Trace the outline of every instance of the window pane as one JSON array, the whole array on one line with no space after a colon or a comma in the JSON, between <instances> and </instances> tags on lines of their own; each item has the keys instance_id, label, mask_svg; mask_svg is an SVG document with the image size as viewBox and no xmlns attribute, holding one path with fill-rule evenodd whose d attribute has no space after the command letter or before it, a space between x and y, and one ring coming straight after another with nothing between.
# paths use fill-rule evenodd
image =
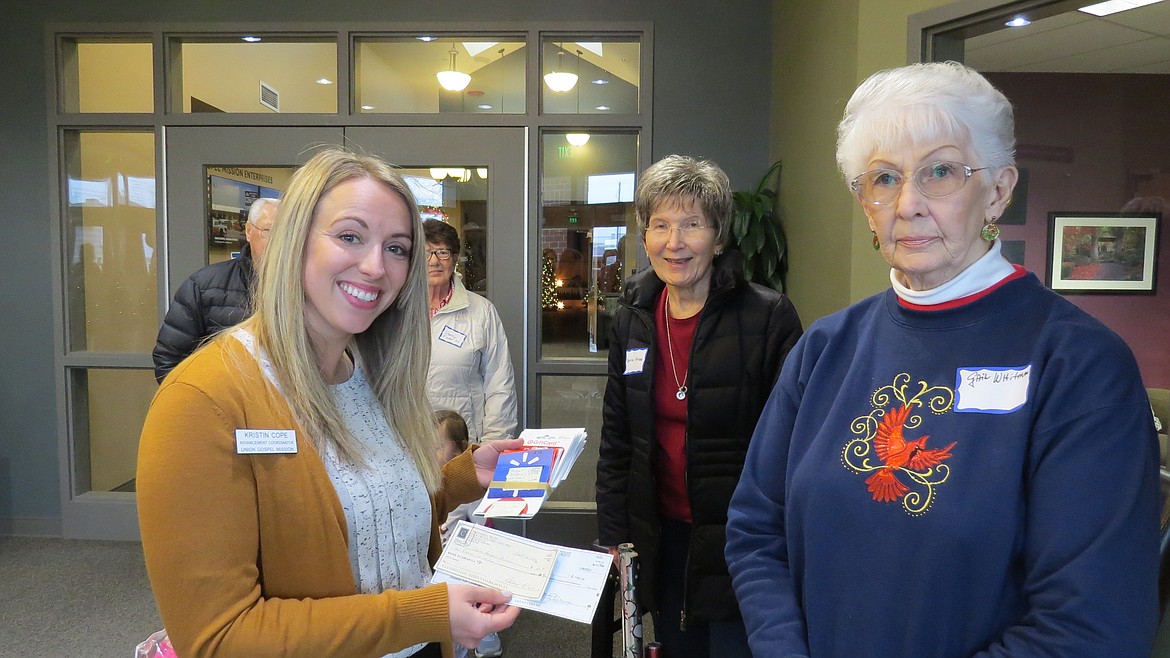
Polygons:
<instances>
[{"instance_id":1,"label":"window pane","mask_svg":"<svg viewBox=\"0 0 1170 658\"><path fill-rule=\"evenodd\" d=\"M72 385L75 435L79 471L77 477L79 493L87 491L134 491L134 483L138 441L149 404L158 387L151 370L89 369L69 370Z\"/></svg>"},{"instance_id":2,"label":"window pane","mask_svg":"<svg viewBox=\"0 0 1170 658\"><path fill-rule=\"evenodd\" d=\"M252 202L259 198L280 199L296 167L262 167L220 166L206 168L207 188L209 195L207 225L208 264L239 257L246 242L245 227Z\"/></svg>"},{"instance_id":3,"label":"window pane","mask_svg":"<svg viewBox=\"0 0 1170 658\"><path fill-rule=\"evenodd\" d=\"M625 134L593 134L583 146L570 146L564 133L545 133L542 138L542 205L540 302L541 306L541 357L591 357L604 360L610 324L624 280L636 265L638 243L635 227L633 199L637 161L638 135Z\"/></svg>"},{"instance_id":4,"label":"window pane","mask_svg":"<svg viewBox=\"0 0 1170 658\"><path fill-rule=\"evenodd\" d=\"M542 109L545 114L634 114L639 112L640 61L640 41L635 37L624 40L592 41L565 41L546 38L542 45Z\"/></svg>"},{"instance_id":5,"label":"window pane","mask_svg":"<svg viewBox=\"0 0 1170 658\"><path fill-rule=\"evenodd\" d=\"M178 42L175 47L181 67L176 98L181 99L181 106L173 109L185 113L208 112L257 113L337 113L337 46L335 40L280 41L266 37L261 41L250 43L239 40L228 42Z\"/></svg>"},{"instance_id":6,"label":"window pane","mask_svg":"<svg viewBox=\"0 0 1170 658\"><path fill-rule=\"evenodd\" d=\"M521 114L525 112L525 77L526 53L524 40L480 36L436 39L429 37L363 38L355 39L355 113L460 113ZM446 89L437 74L452 70L470 77L457 76Z\"/></svg>"},{"instance_id":7,"label":"window pane","mask_svg":"<svg viewBox=\"0 0 1170 658\"><path fill-rule=\"evenodd\" d=\"M65 136L66 179L64 236L70 350L149 352L155 343L158 326L156 287L156 237L154 133L68 131Z\"/></svg>"},{"instance_id":8,"label":"window pane","mask_svg":"<svg viewBox=\"0 0 1170 658\"><path fill-rule=\"evenodd\" d=\"M441 220L453 226L458 233L462 244L455 271L467 289L489 297L487 263L488 210L487 203L487 182L490 174L486 167L467 166L433 165L425 167L410 167L399 170L414 194L424 221L431 219Z\"/></svg>"},{"instance_id":9,"label":"window pane","mask_svg":"<svg viewBox=\"0 0 1170 658\"><path fill-rule=\"evenodd\" d=\"M574 502L595 503L596 467L601 433L603 396L606 383L606 376L542 376L540 380L541 402L540 427L584 427L588 435L584 450L566 479L555 491L549 502Z\"/></svg>"},{"instance_id":10,"label":"window pane","mask_svg":"<svg viewBox=\"0 0 1170 658\"><path fill-rule=\"evenodd\" d=\"M96 113L139 112L153 112L153 54L151 42L139 42L79 41L75 39L67 39L62 41L62 110L66 112Z\"/></svg>"}]
</instances>

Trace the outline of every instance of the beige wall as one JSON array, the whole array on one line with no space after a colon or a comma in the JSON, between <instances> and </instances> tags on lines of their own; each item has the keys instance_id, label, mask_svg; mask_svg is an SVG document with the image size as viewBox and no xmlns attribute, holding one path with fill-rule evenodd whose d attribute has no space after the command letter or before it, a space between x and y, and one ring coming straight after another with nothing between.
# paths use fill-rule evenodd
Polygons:
<instances>
[{"instance_id":1,"label":"beige wall","mask_svg":"<svg viewBox=\"0 0 1170 658\"><path fill-rule=\"evenodd\" d=\"M806 325L888 286L888 265L870 247L870 235L859 207L848 193L835 164L835 128L850 95L858 83L874 71L906 63L907 18L912 14L949 3L936 0L776 0L773 6L773 49L772 156L785 162L781 190L781 207L785 215L790 251L789 291Z\"/></svg>"}]
</instances>

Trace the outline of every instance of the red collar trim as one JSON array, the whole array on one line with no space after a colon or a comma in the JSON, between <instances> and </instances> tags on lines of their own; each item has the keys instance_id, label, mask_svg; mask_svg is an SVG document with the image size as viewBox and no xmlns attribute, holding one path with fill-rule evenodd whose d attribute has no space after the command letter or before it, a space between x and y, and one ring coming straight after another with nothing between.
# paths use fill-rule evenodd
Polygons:
<instances>
[{"instance_id":1,"label":"red collar trim","mask_svg":"<svg viewBox=\"0 0 1170 658\"><path fill-rule=\"evenodd\" d=\"M973 302L986 296L1007 283L1024 277L1028 272L1021 266L1013 263L1014 272L986 289L970 295L953 300L932 305L921 305L910 302L898 297L898 303L905 308L922 311L939 311L957 308Z\"/></svg>"}]
</instances>

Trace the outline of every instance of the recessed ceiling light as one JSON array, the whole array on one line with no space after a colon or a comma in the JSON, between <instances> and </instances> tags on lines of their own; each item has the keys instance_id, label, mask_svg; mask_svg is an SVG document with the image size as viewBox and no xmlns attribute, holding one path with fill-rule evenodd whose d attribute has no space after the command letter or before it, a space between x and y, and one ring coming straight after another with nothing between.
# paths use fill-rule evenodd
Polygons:
<instances>
[{"instance_id":1,"label":"recessed ceiling light","mask_svg":"<svg viewBox=\"0 0 1170 658\"><path fill-rule=\"evenodd\" d=\"M371 105L361 105L361 109L367 111L376 109L375 108L375 106Z\"/></svg>"},{"instance_id":2,"label":"recessed ceiling light","mask_svg":"<svg viewBox=\"0 0 1170 658\"><path fill-rule=\"evenodd\" d=\"M421 36L415 37L419 40L425 42L429 42L433 41L437 38L433 36L429 36L423 35L425 36Z\"/></svg>"},{"instance_id":3,"label":"recessed ceiling light","mask_svg":"<svg viewBox=\"0 0 1170 658\"><path fill-rule=\"evenodd\" d=\"M1104 16L1160 2L1162 0L1107 0L1109 1L1097 3L1079 8L1079 11L1097 16Z\"/></svg>"},{"instance_id":4,"label":"recessed ceiling light","mask_svg":"<svg viewBox=\"0 0 1170 658\"><path fill-rule=\"evenodd\" d=\"M590 82L595 85L604 85L609 84L609 81L606 79L595 79Z\"/></svg>"},{"instance_id":5,"label":"recessed ceiling light","mask_svg":"<svg viewBox=\"0 0 1170 658\"><path fill-rule=\"evenodd\" d=\"M318 84L324 85L328 85L333 83L332 81L326 78L321 78L315 81Z\"/></svg>"},{"instance_id":6,"label":"recessed ceiling light","mask_svg":"<svg viewBox=\"0 0 1170 658\"><path fill-rule=\"evenodd\" d=\"M1022 27L1031 24L1030 20L1022 16L1019 16L1009 21L1004 24L1008 27Z\"/></svg>"},{"instance_id":7,"label":"recessed ceiling light","mask_svg":"<svg viewBox=\"0 0 1170 658\"><path fill-rule=\"evenodd\" d=\"M262 40L261 37L251 35L247 35L241 38L244 41L250 43L260 42Z\"/></svg>"},{"instance_id":8,"label":"recessed ceiling light","mask_svg":"<svg viewBox=\"0 0 1170 658\"><path fill-rule=\"evenodd\" d=\"M604 105L600 105L595 107L596 110L601 111L606 111L612 109L608 106Z\"/></svg>"},{"instance_id":9,"label":"recessed ceiling light","mask_svg":"<svg viewBox=\"0 0 1170 658\"><path fill-rule=\"evenodd\" d=\"M481 104L477 107L482 110L489 110L493 108L493 106L489 104Z\"/></svg>"}]
</instances>

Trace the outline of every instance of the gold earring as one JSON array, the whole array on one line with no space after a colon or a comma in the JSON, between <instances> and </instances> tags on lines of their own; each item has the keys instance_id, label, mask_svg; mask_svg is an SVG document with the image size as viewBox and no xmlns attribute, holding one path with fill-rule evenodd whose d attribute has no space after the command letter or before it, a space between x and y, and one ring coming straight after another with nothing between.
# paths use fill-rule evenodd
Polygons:
<instances>
[{"instance_id":1,"label":"gold earring","mask_svg":"<svg viewBox=\"0 0 1170 658\"><path fill-rule=\"evenodd\" d=\"M999 238L1000 232L1000 228L995 223L997 216L992 216L989 222L982 227L980 234L985 241L992 242Z\"/></svg>"}]
</instances>

